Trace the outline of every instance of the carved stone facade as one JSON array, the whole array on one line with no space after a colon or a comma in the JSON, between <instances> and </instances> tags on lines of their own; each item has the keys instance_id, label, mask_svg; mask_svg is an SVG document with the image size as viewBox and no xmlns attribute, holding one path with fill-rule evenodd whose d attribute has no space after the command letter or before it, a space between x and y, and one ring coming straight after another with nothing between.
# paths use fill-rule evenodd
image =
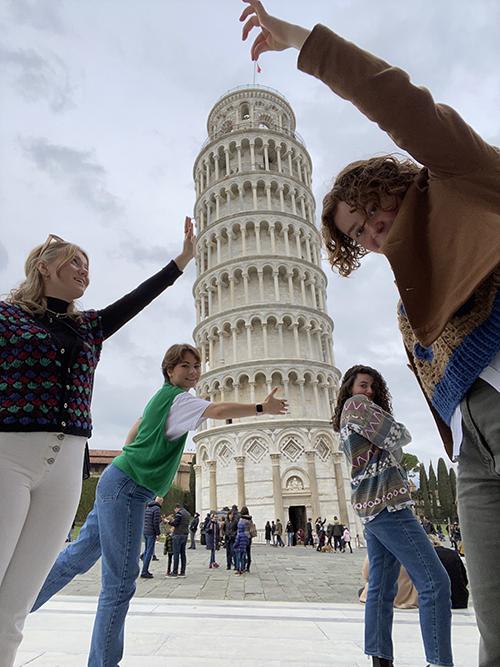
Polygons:
<instances>
[{"instance_id":1,"label":"carved stone facade","mask_svg":"<svg viewBox=\"0 0 500 667\"><path fill-rule=\"evenodd\" d=\"M286 416L244 418L225 424L209 420L193 438L197 447L196 484L196 507L201 514L233 504L248 505L262 537L265 521L278 518L303 527L307 518L339 516L355 533L360 531L348 500L350 494L348 472L329 423L340 376L334 364L332 345L333 323L326 310L326 277L321 266L320 237L315 225L315 203L311 188L312 163L301 137L296 133L294 112L281 93L262 86L243 86L226 93L210 112L207 125L209 136L194 164L196 195L195 214L198 224L197 278L193 289L197 316L194 339L202 355L203 372L197 394L214 401L261 402L275 385L289 401L291 411Z\"/></svg>"}]
</instances>

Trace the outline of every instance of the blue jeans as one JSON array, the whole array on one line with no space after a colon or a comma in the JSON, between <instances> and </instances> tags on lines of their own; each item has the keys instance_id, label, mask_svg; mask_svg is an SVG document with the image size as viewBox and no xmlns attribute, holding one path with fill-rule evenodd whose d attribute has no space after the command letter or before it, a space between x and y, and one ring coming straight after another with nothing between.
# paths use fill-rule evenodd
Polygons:
<instances>
[{"instance_id":1,"label":"blue jeans","mask_svg":"<svg viewBox=\"0 0 500 667\"><path fill-rule=\"evenodd\" d=\"M368 592L365 610L365 654L393 660L392 629L394 600L397 590L397 581L401 564L405 567L418 592L420 623L427 662L448 667L453 665L451 646L451 595L449 578L426 534L410 509L404 509L394 512L384 510L374 519L365 525L365 535L369 561L369 573Z\"/></svg>"},{"instance_id":2,"label":"blue jeans","mask_svg":"<svg viewBox=\"0 0 500 667\"><path fill-rule=\"evenodd\" d=\"M181 564L181 569L180 574L184 575L186 568L186 551L187 535L176 535L175 532L172 537L173 553L173 565L172 574L178 574L179 562L179 557Z\"/></svg>"},{"instance_id":3,"label":"blue jeans","mask_svg":"<svg viewBox=\"0 0 500 667\"><path fill-rule=\"evenodd\" d=\"M139 574L139 559L144 523L144 507L154 496L153 492L139 485L114 465L110 465L102 474L96 490L95 507L97 514L102 555L102 580L89 657L88 667L117 667L123 655L124 633L124 626L130 600L134 595L136 587L136 580Z\"/></svg>"},{"instance_id":4,"label":"blue jeans","mask_svg":"<svg viewBox=\"0 0 500 667\"><path fill-rule=\"evenodd\" d=\"M246 569L247 558L246 549L238 548L234 550L235 560L235 569L240 572L244 572Z\"/></svg>"},{"instance_id":5,"label":"blue jeans","mask_svg":"<svg viewBox=\"0 0 500 667\"><path fill-rule=\"evenodd\" d=\"M87 572L98 560L101 556L101 548L96 508L95 504L80 531L78 538L61 551L49 573L40 591L31 611L35 611L69 583L75 576Z\"/></svg>"},{"instance_id":6,"label":"blue jeans","mask_svg":"<svg viewBox=\"0 0 500 667\"><path fill-rule=\"evenodd\" d=\"M142 574L149 572L149 566L154 552L156 540L156 535L146 535L145 533L144 538L145 547L144 549Z\"/></svg>"}]
</instances>

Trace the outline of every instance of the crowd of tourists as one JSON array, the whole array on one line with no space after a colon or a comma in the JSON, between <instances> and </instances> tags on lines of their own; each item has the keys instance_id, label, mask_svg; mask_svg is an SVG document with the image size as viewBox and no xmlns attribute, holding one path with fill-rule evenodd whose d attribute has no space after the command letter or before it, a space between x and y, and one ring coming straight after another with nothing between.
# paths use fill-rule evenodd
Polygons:
<instances>
[{"instance_id":1,"label":"crowd of tourists","mask_svg":"<svg viewBox=\"0 0 500 667\"><path fill-rule=\"evenodd\" d=\"M327 524L325 529L326 519L317 518L314 523L314 527L311 519L307 520L305 528L299 527L295 528L291 520L288 520L284 529L280 519L266 521L264 531L265 544L277 547L286 547L282 536L286 535L286 546L290 547L302 545L314 547L317 551L328 552L345 552L347 547L352 554L351 533L348 526L344 526L335 515L332 522ZM357 535L357 546L360 546L359 536Z\"/></svg>"},{"instance_id":2,"label":"crowd of tourists","mask_svg":"<svg viewBox=\"0 0 500 667\"><path fill-rule=\"evenodd\" d=\"M361 49L320 24L310 30L269 15L259 0L244 0L243 39L257 29L250 56L255 62L263 52L298 49L298 69L319 79L387 133L410 157L380 156L351 163L341 171L324 200L320 226L330 266L346 277L358 268L368 251L388 258L400 297L397 315L408 362L426 398L449 457L458 461L457 492L461 540L464 545L480 640L479 667L500 666L500 591L497 520L500 512L500 272L500 151L482 139L451 107L436 103L427 89L413 85L406 73ZM0 538L0 667L13 667L26 617L101 558L101 585L88 659L89 667L117 667L124 652L125 620L138 578L145 505L165 496L175 476L188 434L208 419L229 423L234 419L287 414L287 401L275 386L261 403L209 402L190 393L200 380L202 356L193 345L179 343L161 351L159 387L139 415L130 415L131 426L122 451L100 477L94 506L76 539L58 554L71 526L79 502L83 470L88 471L87 441L92 432L91 403L95 373L104 343L177 280L197 251L192 219L185 218L183 246L178 256L132 291L103 309L80 311L75 304L89 285L89 256L82 248L51 233L27 255L24 280L0 304ZM412 439L406 427L394 418L390 392L379 370L357 363L343 374L332 422L351 470L353 508L363 525L369 561L364 650L376 667L392 667L394 655L392 637L393 601L402 564L418 591L421 634L428 666L452 667L450 578L413 510L414 504L401 460L402 450ZM240 574L251 569L251 518L246 508L228 512L223 531L215 512L203 522L211 567L216 567L215 545L224 538L228 564ZM183 576L189 525L181 510L172 519L172 576ZM339 534L321 527L315 538L337 550L351 541ZM303 534L295 530L291 541L315 547L312 521ZM369 333L369 325L360 304L359 323ZM142 562L149 558L152 540L148 540ZM283 537L275 530L276 544L282 547Z\"/></svg>"}]
</instances>

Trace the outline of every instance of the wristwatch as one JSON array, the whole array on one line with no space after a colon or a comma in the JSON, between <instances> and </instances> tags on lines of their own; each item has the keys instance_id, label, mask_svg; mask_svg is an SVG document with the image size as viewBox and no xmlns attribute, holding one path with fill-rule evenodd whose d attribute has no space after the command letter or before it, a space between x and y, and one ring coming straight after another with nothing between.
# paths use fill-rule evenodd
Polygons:
<instances>
[{"instance_id":1,"label":"wristwatch","mask_svg":"<svg viewBox=\"0 0 500 667\"><path fill-rule=\"evenodd\" d=\"M256 414L264 413L263 412L263 405L261 403L257 403L256 406Z\"/></svg>"}]
</instances>

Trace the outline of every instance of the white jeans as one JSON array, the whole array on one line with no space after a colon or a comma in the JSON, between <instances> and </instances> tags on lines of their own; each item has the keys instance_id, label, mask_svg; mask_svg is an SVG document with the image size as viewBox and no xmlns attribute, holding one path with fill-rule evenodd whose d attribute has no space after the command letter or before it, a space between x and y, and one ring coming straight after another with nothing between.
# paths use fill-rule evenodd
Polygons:
<instances>
[{"instance_id":1,"label":"white jeans","mask_svg":"<svg viewBox=\"0 0 500 667\"><path fill-rule=\"evenodd\" d=\"M12 667L18 647L22 639L22 631L26 617L60 550L71 526L78 506L81 492L83 458L86 438L47 432L9 433L2 432L0 436L0 667Z\"/></svg>"}]
</instances>

